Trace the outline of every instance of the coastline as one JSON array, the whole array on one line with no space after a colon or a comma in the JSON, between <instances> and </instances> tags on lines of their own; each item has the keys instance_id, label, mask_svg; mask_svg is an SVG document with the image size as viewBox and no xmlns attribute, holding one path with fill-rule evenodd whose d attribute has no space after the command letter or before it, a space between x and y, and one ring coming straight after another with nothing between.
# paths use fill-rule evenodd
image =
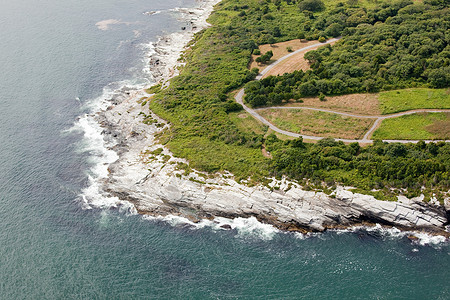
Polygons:
<instances>
[{"instance_id":1,"label":"coastline","mask_svg":"<svg viewBox=\"0 0 450 300\"><path fill-rule=\"evenodd\" d=\"M199 172L194 172L185 177L177 167L177 163L187 163L182 159L174 158L164 146L158 144L155 135L170 126L137 102L142 97L147 96L144 91L134 91L112 100L110 106L97 115L96 119L103 129L103 136L107 146L118 155L118 159L107 166L109 174L102 179L100 192L114 206L132 203L137 212L145 215L164 216L174 215L184 217L194 222L217 217L237 218L242 217L254 217L261 222L270 224L282 230L305 232L344 228L348 228L361 224L371 225L377 223L405 230L423 230L436 234L442 234L448 238L450 234L444 230L447 223L446 209L437 203L427 204L423 203L421 198L409 199L401 196L398 202L379 201L372 196L351 193L347 188L339 187L331 196L321 192L305 191L297 184L284 179L280 181L272 180L272 189L263 186L249 187L233 180L231 174L226 173L210 178ZM171 34L161 39L156 48L156 55L149 58L149 66L156 79L166 81L177 74L178 59L186 44L192 39L193 33L199 31L207 26L207 19L218 0L201 2L199 9L191 9L192 14L188 13L193 30ZM142 122L144 118L142 113L156 119L158 123L147 125ZM162 151L156 158L151 152L161 147Z\"/></svg>"}]
</instances>

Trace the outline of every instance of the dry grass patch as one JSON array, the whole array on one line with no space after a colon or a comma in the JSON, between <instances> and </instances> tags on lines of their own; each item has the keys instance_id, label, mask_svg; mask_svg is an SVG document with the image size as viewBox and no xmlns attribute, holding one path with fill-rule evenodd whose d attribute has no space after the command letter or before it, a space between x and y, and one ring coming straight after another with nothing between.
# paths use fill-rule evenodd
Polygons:
<instances>
[{"instance_id":1,"label":"dry grass patch","mask_svg":"<svg viewBox=\"0 0 450 300\"><path fill-rule=\"evenodd\" d=\"M289 54L287 47L290 47L294 51L320 42L316 40L310 41L295 39L297 40L294 40L273 44L272 45L268 44L260 45L259 48L262 54L263 54L271 50L273 53L272 61L278 60L280 58L288 54ZM260 55L252 55L252 57L249 65L249 69L255 68L259 68L262 72L269 64L259 64L254 60ZM313 50L312 48L308 50Z\"/></svg>"},{"instance_id":2,"label":"dry grass patch","mask_svg":"<svg viewBox=\"0 0 450 300\"><path fill-rule=\"evenodd\" d=\"M305 135L336 138L355 139L362 138L374 121L375 120L342 116L337 114L297 109L268 109L259 111L260 115L281 129Z\"/></svg>"},{"instance_id":3,"label":"dry grass patch","mask_svg":"<svg viewBox=\"0 0 450 300\"><path fill-rule=\"evenodd\" d=\"M284 105L286 106L297 107L310 107L319 108L341 112L353 113L361 115L380 115L381 113L379 106L378 94L349 94L351 95L331 96L326 96L326 101L320 101L318 97L312 98L303 98L303 103L290 102Z\"/></svg>"},{"instance_id":4,"label":"dry grass patch","mask_svg":"<svg viewBox=\"0 0 450 300\"><path fill-rule=\"evenodd\" d=\"M326 45L319 45L317 46L300 52L286 59L272 68L269 72L264 75L264 77L282 75L287 73L291 73L298 70L306 71L310 69L310 66L308 62L304 57L306 53L312 50L315 50ZM330 43L332 46L335 42Z\"/></svg>"},{"instance_id":5,"label":"dry grass patch","mask_svg":"<svg viewBox=\"0 0 450 300\"><path fill-rule=\"evenodd\" d=\"M435 120L433 124L426 126L425 129L435 136L439 138L446 139L450 139L450 113L442 113L444 116L439 120Z\"/></svg>"},{"instance_id":6,"label":"dry grass patch","mask_svg":"<svg viewBox=\"0 0 450 300\"><path fill-rule=\"evenodd\" d=\"M287 73L291 73L297 70L299 70L306 71L310 69L310 66L308 62L304 58L304 54L308 52L306 51L302 51L283 61L277 65L264 75L264 77L282 75ZM314 50L321 46L319 46L308 50Z\"/></svg>"}]
</instances>

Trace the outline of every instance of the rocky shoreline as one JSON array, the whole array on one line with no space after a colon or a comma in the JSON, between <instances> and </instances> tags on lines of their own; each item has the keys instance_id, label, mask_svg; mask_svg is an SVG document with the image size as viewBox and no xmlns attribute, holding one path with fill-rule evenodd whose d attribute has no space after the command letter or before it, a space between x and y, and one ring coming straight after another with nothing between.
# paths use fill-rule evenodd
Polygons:
<instances>
[{"instance_id":1,"label":"rocky shoreline","mask_svg":"<svg viewBox=\"0 0 450 300\"><path fill-rule=\"evenodd\" d=\"M261 222L271 224L282 230L306 232L354 226L360 224L372 224L377 223L406 230L416 230L450 236L445 227L448 222L448 210L437 203L424 203L421 198L408 199L400 196L399 201L395 202L377 200L372 196L353 193L347 189L339 186L330 196L322 192L304 191L298 184L284 180L273 180L270 188L263 186L250 187L236 182L229 173L218 174L210 178L205 174L198 172L192 172L188 175L179 166L187 161L173 157L169 151L157 143L156 134L167 129L169 125L135 101L144 94L138 93L119 102L98 116L99 121L105 129L104 134L120 158L109 166L109 176L105 181L103 187L105 195L116 197L121 201L131 202L139 213L157 216L178 215L197 222L204 218L211 219L217 216L230 218L243 217L255 217ZM149 125L143 124L144 117L150 115L159 122Z\"/></svg>"},{"instance_id":2,"label":"rocky shoreline","mask_svg":"<svg viewBox=\"0 0 450 300\"><path fill-rule=\"evenodd\" d=\"M216 217L255 217L261 222L270 224L282 230L306 232L349 227L361 224L379 224L396 227L402 230L417 230L450 237L450 233L445 230L448 223L450 212L450 199L446 199L444 207L436 201L428 203L422 202L422 198L408 199L400 196L397 202L380 201L371 196L353 193L344 187L339 187L330 195L320 192L302 190L298 184L284 180L273 180L270 188L263 186L250 187L236 182L231 174L224 173L213 176L199 172L186 173L180 166L188 162L172 156L169 150L158 144L155 135L171 126L139 103L142 97L148 97L144 91L129 91L115 97L107 109L97 114L96 119L103 128L103 135L107 145L118 154L119 159L108 166L109 176L103 180L101 191L104 196L117 199L117 206L124 201L131 202L139 213L158 216L177 215L185 217L195 222ZM216 1L203 1L200 9L192 10L192 31L183 33L183 38L168 37L162 40L156 56L151 58L153 72L163 79L176 74L176 60L187 41L192 38L192 33L207 26L206 19ZM143 123L144 118L150 118L157 121L149 125Z\"/></svg>"}]
</instances>

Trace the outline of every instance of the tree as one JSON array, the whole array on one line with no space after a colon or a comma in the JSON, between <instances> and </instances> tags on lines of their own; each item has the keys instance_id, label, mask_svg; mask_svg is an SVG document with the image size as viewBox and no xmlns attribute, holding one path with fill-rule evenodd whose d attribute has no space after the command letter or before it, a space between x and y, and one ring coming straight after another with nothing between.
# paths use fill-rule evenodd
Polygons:
<instances>
[{"instance_id":1,"label":"tree","mask_svg":"<svg viewBox=\"0 0 450 300\"><path fill-rule=\"evenodd\" d=\"M304 11L306 10L314 12L320 11L324 9L325 9L325 7L324 3L320 0L305 0L301 2L300 2L299 6L300 10Z\"/></svg>"},{"instance_id":2,"label":"tree","mask_svg":"<svg viewBox=\"0 0 450 300\"><path fill-rule=\"evenodd\" d=\"M308 52L304 55L305 60L306 59L311 64L315 63L319 61L321 61L321 55L319 51L315 50L312 50Z\"/></svg>"},{"instance_id":3,"label":"tree","mask_svg":"<svg viewBox=\"0 0 450 300\"><path fill-rule=\"evenodd\" d=\"M387 155L394 157L405 156L407 152L407 149L405 145L404 144L396 143L392 143L387 145L386 154Z\"/></svg>"},{"instance_id":4,"label":"tree","mask_svg":"<svg viewBox=\"0 0 450 300\"><path fill-rule=\"evenodd\" d=\"M256 58L256 62L261 63L267 63L272 58L273 54L273 53L271 50L265 53L265 54L261 56Z\"/></svg>"},{"instance_id":5,"label":"tree","mask_svg":"<svg viewBox=\"0 0 450 300\"><path fill-rule=\"evenodd\" d=\"M225 105L226 112L232 112L239 111L243 109L242 105L233 101L234 102L227 102Z\"/></svg>"},{"instance_id":6,"label":"tree","mask_svg":"<svg viewBox=\"0 0 450 300\"><path fill-rule=\"evenodd\" d=\"M319 100L322 101L326 101L325 95L321 92L319 94Z\"/></svg>"},{"instance_id":7,"label":"tree","mask_svg":"<svg viewBox=\"0 0 450 300\"><path fill-rule=\"evenodd\" d=\"M313 96L317 94L317 90L315 86L310 82L304 82L306 83L302 83L299 87L300 92L302 96Z\"/></svg>"},{"instance_id":8,"label":"tree","mask_svg":"<svg viewBox=\"0 0 450 300\"><path fill-rule=\"evenodd\" d=\"M295 148L305 148L305 143L304 145L303 138L301 137L298 138L290 141L291 146Z\"/></svg>"},{"instance_id":9,"label":"tree","mask_svg":"<svg viewBox=\"0 0 450 300\"><path fill-rule=\"evenodd\" d=\"M450 71L450 67L446 67L448 68L439 69L435 69L428 72L428 81L431 87L437 88L441 88L446 87L450 85L450 77L449 73Z\"/></svg>"},{"instance_id":10,"label":"tree","mask_svg":"<svg viewBox=\"0 0 450 300\"><path fill-rule=\"evenodd\" d=\"M273 28L273 36L275 37L279 37L281 36L281 32L279 27L277 26Z\"/></svg>"},{"instance_id":11,"label":"tree","mask_svg":"<svg viewBox=\"0 0 450 300\"><path fill-rule=\"evenodd\" d=\"M342 30L343 30L343 26L341 24L337 23L332 23L326 28L325 33L328 36L336 37L340 35Z\"/></svg>"},{"instance_id":12,"label":"tree","mask_svg":"<svg viewBox=\"0 0 450 300\"><path fill-rule=\"evenodd\" d=\"M268 39L268 43L271 45L275 43L276 41L274 37L272 36L271 35Z\"/></svg>"}]
</instances>

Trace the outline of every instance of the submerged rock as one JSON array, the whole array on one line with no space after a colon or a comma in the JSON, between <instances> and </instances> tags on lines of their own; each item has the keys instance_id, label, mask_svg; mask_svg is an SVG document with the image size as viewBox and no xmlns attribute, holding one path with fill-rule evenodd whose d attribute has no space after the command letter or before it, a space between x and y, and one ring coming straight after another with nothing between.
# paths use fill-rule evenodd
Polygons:
<instances>
[{"instance_id":1,"label":"submerged rock","mask_svg":"<svg viewBox=\"0 0 450 300\"><path fill-rule=\"evenodd\" d=\"M220 227L227 230L231 230L232 229L231 225L227 224L223 224L225 225L221 225Z\"/></svg>"}]
</instances>

